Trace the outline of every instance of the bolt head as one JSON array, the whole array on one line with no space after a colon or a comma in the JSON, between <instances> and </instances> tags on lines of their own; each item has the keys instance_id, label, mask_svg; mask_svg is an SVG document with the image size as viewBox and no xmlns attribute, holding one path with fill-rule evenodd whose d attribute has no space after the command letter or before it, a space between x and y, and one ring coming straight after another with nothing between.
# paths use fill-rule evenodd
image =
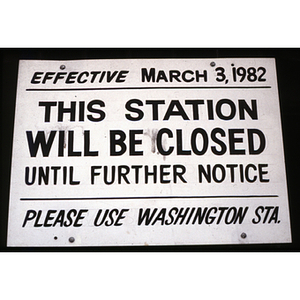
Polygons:
<instances>
[{"instance_id":1,"label":"bolt head","mask_svg":"<svg viewBox=\"0 0 300 300\"><path fill-rule=\"evenodd\" d=\"M247 236L247 234L246 233L242 233L241 236L241 238L245 239Z\"/></svg>"},{"instance_id":2,"label":"bolt head","mask_svg":"<svg viewBox=\"0 0 300 300\"><path fill-rule=\"evenodd\" d=\"M76 240L75 239L74 237L70 237L69 240L70 243L72 243Z\"/></svg>"}]
</instances>

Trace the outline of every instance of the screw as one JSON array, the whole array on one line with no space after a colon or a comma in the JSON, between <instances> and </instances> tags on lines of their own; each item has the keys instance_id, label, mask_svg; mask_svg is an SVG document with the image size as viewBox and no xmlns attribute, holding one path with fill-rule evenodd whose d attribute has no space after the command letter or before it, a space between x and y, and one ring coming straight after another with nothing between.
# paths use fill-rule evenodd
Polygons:
<instances>
[{"instance_id":1,"label":"screw","mask_svg":"<svg viewBox=\"0 0 300 300\"><path fill-rule=\"evenodd\" d=\"M247 234L246 233L242 233L241 236L241 238L245 239L247 236Z\"/></svg>"},{"instance_id":2,"label":"screw","mask_svg":"<svg viewBox=\"0 0 300 300\"><path fill-rule=\"evenodd\" d=\"M65 65L61 65L60 68L62 70L63 70L67 67Z\"/></svg>"},{"instance_id":3,"label":"screw","mask_svg":"<svg viewBox=\"0 0 300 300\"><path fill-rule=\"evenodd\" d=\"M76 240L75 239L74 237L70 237L69 240L70 243L72 243Z\"/></svg>"},{"instance_id":4,"label":"screw","mask_svg":"<svg viewBox=\"0 0 300 300\"><path fill-rule=\"evenodd\" d=\"M212 67L213 67L217 64L215 62L211 62L210 65Z\"/></svg>"}]
</instances>

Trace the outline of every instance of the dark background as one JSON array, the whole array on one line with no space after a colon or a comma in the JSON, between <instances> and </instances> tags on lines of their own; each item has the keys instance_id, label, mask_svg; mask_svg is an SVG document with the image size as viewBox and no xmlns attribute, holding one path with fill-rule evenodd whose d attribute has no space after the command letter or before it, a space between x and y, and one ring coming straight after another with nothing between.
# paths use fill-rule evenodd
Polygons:
<instances>
[{"instance_id":1,"label":"dark background","mask_svg":"<svg viewBox=\"0 0 300 300\"><path fill-rule=\"evenodd\" d=\"M300 121L298 111L300 107L300 49L296 48L240 48L211 48L207 49L201 48L109 48L94 49L90 48L79 49L75 48L30 48L26 49L20 48L0 48L0 81L1 85L0 96L1 107L0 111L1 129L1 189L0 212L0 252L26 252L30 251L47 252L60 251L58 252L82 251L129 252L133 251L142 252L152 251L159 252L165 251L196 252L211 251L220 252L265 252L296 252L300 251L300 203L298 197L300 191L299 176ZM277 74L281 113L284 146L288 188L292 236L292 243L286 244L261 244L239 245L200 245L178 246L138 246L116 247L67 247L63 248L57 247L17 247L10 248L6 247L11 158L14 116L18 63L19 59L52 60L93 59L118 59L141 58L226 58L228 57L271 57L276 59Z\"/></svg>"}]
</instances>

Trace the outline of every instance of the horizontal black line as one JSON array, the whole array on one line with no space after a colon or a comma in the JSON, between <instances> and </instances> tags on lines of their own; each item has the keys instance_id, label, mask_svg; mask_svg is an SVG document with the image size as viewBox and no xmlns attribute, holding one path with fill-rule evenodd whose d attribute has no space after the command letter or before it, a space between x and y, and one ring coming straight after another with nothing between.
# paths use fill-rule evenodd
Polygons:
<instances>
[{"instance_id":1,"label":"horizontal black line","mask_svg":"<svg viewBox=\"0 0 300 300\"><path fill-rule=\"evenodd\" d=\"M104 90L136 90L155 89L262 89L271 88L271 86L199 86L197 87L193 86L185 87L187 86L179 87L163 87L159 86L161 87L117 87L95 88L48 88L50 89L44 88L29 88L25 90L28 91L83 91Z\"/></svg>"},{"instance_id":2,"label":"horizontal black line","mask_svg":"<svg viewBox=\"0 0 300 300\"><path fill-rule=\"evenodd\" d=\"M66 200L128 200L149 199L208 199L229 198L274 198L279 196L277 195L219 195L215 196L151 196L129 197L85 197L63 198L20 198L21 201L48 201L57 200L61 201Z\"/></svg>"}]
</instances>

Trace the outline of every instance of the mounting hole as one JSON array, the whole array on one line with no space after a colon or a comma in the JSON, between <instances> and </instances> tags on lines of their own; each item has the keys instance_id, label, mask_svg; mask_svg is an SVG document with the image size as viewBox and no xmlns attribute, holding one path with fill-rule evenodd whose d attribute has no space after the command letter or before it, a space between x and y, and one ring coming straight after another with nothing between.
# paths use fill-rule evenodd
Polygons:
<instances>
[{"instance_id":1,"label":"mounting hole","mask_svg":"<svg viewBox=\"0 0 300 300\"><path fill-rule=\"evenodd\" d=\"M216 63L215 62L211 62L210 65L212 67L216 66Z\"/></svg>"},{"instance_id":2,"label":"mounting hole","mask_svg":"<svg viewBox=\"0 0 300 300\"><path fill-rule=\"evenodd\" d=\"M62 70L63 70L67 67L65 65L61 65L60 68Z\"/></svg>"},{"instance_id":3,"label":"mounting hole","mask_svg":"<svg viewBox=\"0 0 300 300\"><path fill-rule=\"evenodd\" d=\"M54 240L57 240L59 238L56 236L54 236Z\"/></svg>"},{"instance_id":4,"label":"mounting hole","mask_svg":"<svg viewBox=\"0 0 300 300\"><path fill-rule=\"evenodd\" d=\"M74 237L70 237L69 240L70 243L72 243L76 240L75 239Z\"/></svg>"}]
</instances>

